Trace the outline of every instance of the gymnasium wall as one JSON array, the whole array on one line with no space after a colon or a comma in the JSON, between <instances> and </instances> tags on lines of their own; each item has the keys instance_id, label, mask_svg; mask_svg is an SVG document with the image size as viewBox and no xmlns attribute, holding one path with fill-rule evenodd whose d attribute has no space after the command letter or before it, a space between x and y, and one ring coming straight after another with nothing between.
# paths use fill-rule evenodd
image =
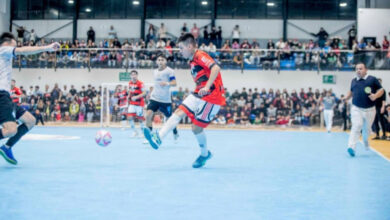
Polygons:
<instances>
[{"instance_id":1,"label":"gymnasium wall","mask_svg":"<svg viewBox=\"0 0 390 220\"><path fill-rule=\"evenodd\" d=\"M10 0L1 0L0 3L0 33L4 32L9 31L10 12L10 4L11 6Z\"/></svg>"},{"instance_id":2,"label":"gymnasium wall","mask_svg":"<svg viewBox=\"0 0 390 220\"><path fill-rule=\"evenodd\" d=\"M242 87L253 88L271 88L280 89L287 88L288 90L312 87L312 88L327 89L332 88L337 95L345 94L349 91L351 79L356 75L352 72L322 72L319 74L313 71L283 71L278 74L276 71L245 71L242 75L241 71L235 70L225 70L222 72L224 84L230 91L237 89L241 90ZM90 84L97 86L104 82L107 83L115 83L119 82L119 72L124 72L124 69L94 69L90 72L86 69L58 69L56 72L52 69L22 69L19 73L18 69L13 69L13 78L16 79L18 86L22 85L26 88L32 85L38 85L43 89L45 84L53 85L58 82L60 86L65 84L70 85L75 85L77 89L83 85ZM176 70L176 76L179 87L194 89L194 84L190 75L189 70ZM383 79L383 86L390 92L390 76L389 71L369 71L369 74L376 76ZM140 79L146 83L151 83L153 80L153 70L139 70ZM323 75L335 75L336 79L336 84L323 84L322 79Z\"/></svg>"},{"instance_id":3,"label":"gymnasium wall","mask_svg":"<svg viewBox=\"0 0 390 220\"><path fill-rule=\"evenodd\" d=\"M216 19L216 26L222 26L223 34L223 38L231 38L231 34L234 26L239 24L241 33L241 38L256 39L271 39L276 40L283 37L283 21L280 19L271 20L273 19ZM110 25L114 25L120 39L129 38L140 38L141 21L138 19L99 19L95 20L85 19L79 19L77 27L77 37L80 39L86 39L86 33L91 25L94 29L96 34L96 39L102 39L107 38ZM312 32L317 33L322 26L327 32L333 36L333 33L341 29L341 32L334 34L347 39L347 32L349 28L356 21L352 20L288 20L287 32L288 38L297 39L313 39L315 38L306 32ZM211 24L211 20L207 19L147 19L145 26L145 34L150 23L159 27L161 23L164 23L168 32L178 37L180 34L183 23L187 23L187 26L190 30L195 22L200 27ZM28 30L35 29L38 36L42 36L72 21L73 20L15 20L14 23L25 26ZM47 38L54 38L71 39L73 31L73 23L53 34ZM16 26L13 24L13 32L16 33Z\"/></svg>"},{"instance_id":4,"label":"gymnasium wall","mask_svg":"<svg viewBox=\"0 0 390 220\"><path fill-rule=\"evenodd\" d=\"M239 25L241 34L241 38L256 39L279 39L283 37L283 20L273 20L249 19L251 20L245 19L217 19L216 22L216 26L221 26L223 31L222 34L224 38L231 38L232 32L235 25Z\"/></svg>"},{"instance_id":5,"label":"gymnasium wall","mask_svg":"<svg viewBox=\"0 0 390 220\"><path fill-rule=\"evenodd\" d=\"M104 39L108 38L108 33L112 24L117 32L117 35L119 39L128 38L140 38L140 31L141 21L138 19L109 19L111 20L105 19L98 20L94 19L92 20L86 19L79 19L77 25L77 38L82 39L87 39L87 32L91 25L95 31L95 35L96 39Z\"/></svg>"},{"instance_id":6,"label":"gymnasium wall","mask_svg":"<svg viewBox=\"0 0 390 220\"><path fill-rule=\"evenodd\" d=\"M210 26L212 20L208 19L146 19L145 30L145 36L147 33L149 26L148 22L149 23L154 25L158 27L160 27L161 23L165 23L164 24L168 32L176 36L177 37L179 37L181 32L181 28L182 28L184 23L188 24L187 25L188 30L190 31L193 26L195 22L199 28L208 25ZM210 31L210 27L209 28Z\"/></svg>"},{"instance_id":7,"label":"gymnasium wall","mask_svg":"<svg viewBox=\"0 0 390 220\"><path fill-rule=\"evenodd\" d=\"M318 32L322 26L327 32L331 36L339 36L344 39L348 39L348 31L355 22L355 20L288 20L288 24L287 28L288 38L297 39L314 39L314 37L306 32L313 33L318 33ZM300 30L294 26L297 26L305 31Z\"/></svg>"},{"instance_id":8,"label":"gymnasium wall","mask_svg":"<svg viewBox=\"0 0 390 220\"><path fill-rule=\"evenodd\" d=\"M67 24L70 24L60 30L57 31L47 37L48 38L49 38L72 39L73 27L72 20L15 20L12 22L20 26L24 26L29 32L33 28L39 38ZM16 25L12 25L12 31L16 36L17 32L17 27Z\"/></svg>"},{"instance_id":9,"label":"gymnasium wall","mask_svg":"<svg viewBox=\"0 0 390 220\"><path fill-rule=\"evenodd\" d=\"M382 44L384 34L387 35L389 40L390 24L390 9L362 9L362 8L358 10L357 18L358 24L358 39L365 37L376 37L380 44Z\"/></svg>"}]
</instances>

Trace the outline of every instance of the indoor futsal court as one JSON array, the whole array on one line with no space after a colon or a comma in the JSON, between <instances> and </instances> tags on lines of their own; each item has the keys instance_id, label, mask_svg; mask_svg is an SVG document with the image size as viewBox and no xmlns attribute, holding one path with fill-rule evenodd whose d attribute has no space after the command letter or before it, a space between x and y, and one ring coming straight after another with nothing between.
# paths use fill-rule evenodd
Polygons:
<instances>
[{"instance_id":1,"label":"indoor futsal court","mask_svg":"<svg viewBox=\"0 0 390 220\"><path fill-rule=\"evenodd\" d=\"M3 219L54 219L222 219L265 219L388 219L390 207L390 192L388 185L390 181L390 162L372 151L366 151L362 145L358 147L358 155L351 159L345 150L344 144L349 136L344 132L335 132L330 134L322 132L285 131L218 130L209 129L209 147L216 155L202 170L193 170L191 163L198 153L196 144L190 144L194 138L189 130L181 130L181 139L175 145L171 133L164 145L157 151L143 144L141 139L129 140L128 133L117 128L110 129L114 141L107 148L98 147L90 137L99 129L94 128L37 127L30 133L15 151L23 162L16 168L2 164L1 169L0 197L2 201L0 208L0 212ZM35 140L44 134L43 140Z\"/></svg>"},{"instance_id":2,"label":"indoor futsal court","mask_svg":"<svg viewBox=\"0 0 390 220\"><path fill-rule=\"evenodd\" d=\"M390 220L390 0L0 0L0 220Z\"/></svg>"}]
</instances>

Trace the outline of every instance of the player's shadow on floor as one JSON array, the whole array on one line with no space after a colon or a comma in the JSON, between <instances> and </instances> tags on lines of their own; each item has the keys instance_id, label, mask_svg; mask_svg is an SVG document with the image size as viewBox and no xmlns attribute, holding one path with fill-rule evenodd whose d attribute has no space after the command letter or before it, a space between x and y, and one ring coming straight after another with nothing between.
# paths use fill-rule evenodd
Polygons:
<instances>
[{"instance_id":1,"label":"player's shadow on floor","mask_svg":"<svg viewBox=\"0 0 390 220\"><path fill-rule=\"evenodd\" d=\"M22 168L23 167L18 166L14 166L5 164L6 165L0 165L0 169L3 173L3 171L7 171L18 170Z\"/></svg>"}]
</instances>

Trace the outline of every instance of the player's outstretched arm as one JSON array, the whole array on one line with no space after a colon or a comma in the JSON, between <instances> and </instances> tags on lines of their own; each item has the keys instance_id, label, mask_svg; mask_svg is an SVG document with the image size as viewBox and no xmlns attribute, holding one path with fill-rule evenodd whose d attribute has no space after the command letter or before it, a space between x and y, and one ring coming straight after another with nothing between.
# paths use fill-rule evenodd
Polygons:
<instances>
[{"instance_id":1,"label":"player's outstretched arm","mask_svg":"<svg viewBox=\"0 0 390 220\"><path fill-rule=\"evenodd\" d=\"M15 48L15 55L30 55L39 53L44 52L52 52L56 51L60 48L60 44L56 42L46 46L31 46L21 47Z\"/></svg>"}]
</instances>

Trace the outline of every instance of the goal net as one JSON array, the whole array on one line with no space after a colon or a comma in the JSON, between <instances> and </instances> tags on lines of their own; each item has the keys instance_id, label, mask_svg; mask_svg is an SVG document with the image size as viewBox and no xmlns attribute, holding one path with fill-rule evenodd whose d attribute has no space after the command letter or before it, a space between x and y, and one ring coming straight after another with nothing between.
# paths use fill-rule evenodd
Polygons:
<instances>
[{"instance_id":1,"label":"goal net","mask_svg":"<svg viewBox=\"0 0 390 220\"><path fill-rule=\"evenodd\" d=\"M116 94L118 92L119 88L128 90L128 85L127 81L122 83L101 83L102 88L101 93L101 103L102 103L100 111L100 126L105 127L120 126L121 116L121 111ZM147 96L148 96L150 89L154 85L151 83L144 83L145 88L147 92ZM124 110L127 112L127 105Z\"/></svg>"}]
</instances>

